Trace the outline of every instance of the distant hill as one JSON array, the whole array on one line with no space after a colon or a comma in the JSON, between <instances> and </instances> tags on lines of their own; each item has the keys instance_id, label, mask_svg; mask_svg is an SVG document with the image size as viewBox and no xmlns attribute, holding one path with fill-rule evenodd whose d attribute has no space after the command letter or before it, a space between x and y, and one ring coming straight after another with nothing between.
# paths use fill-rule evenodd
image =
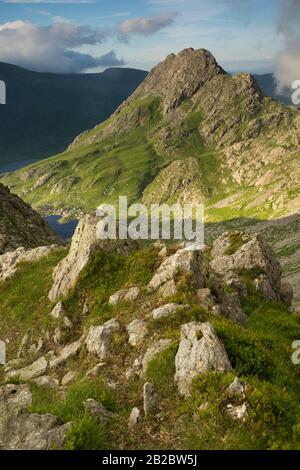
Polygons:
<instances>
[{"instance_id":1,"label":"distant hill","mask_svg":"<svg viewBox=\"0 0 300 470\"><path fill-rule=\"evenodd\" d=\"M66 75L32 72L13 65L0 63L0 79L6 83L7 91L7 105L0 105L0 120L1 124L0 145L0 166L9 163L13 167L15 162L38 159L62 152L77 135L86 129L93 127L109 117L113 112L138 86L148 73L140 70L118 68L108 69L104 73L91 74L70 74Z\"/></svg>"}]
</instances>

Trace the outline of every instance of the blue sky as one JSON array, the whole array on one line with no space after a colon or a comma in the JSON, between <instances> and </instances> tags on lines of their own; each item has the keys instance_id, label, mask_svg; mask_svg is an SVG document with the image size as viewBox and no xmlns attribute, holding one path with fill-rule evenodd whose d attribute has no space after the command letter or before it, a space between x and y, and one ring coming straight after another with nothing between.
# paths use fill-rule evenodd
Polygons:
<instances>
[{"instance_id":1,"label":"blue sky","mask_svg":"<svg viewBox=\"0 0 300 470\"><path fill-rule=\"evenodd\" d=\"M0 61L9 62L37 70L65 72L97 71L115 65L139 68L148 70L171 52L178 52L185 47L204 48L209 49L216 57L219 63L228 70L247 70L253 72L267 72L275 69L279 51L283 48L283 39L278 29L282 0L108 0L52 0L48 2L41 0L30 2L26 0L0 0Z\"/></svg>"}]
</instances>

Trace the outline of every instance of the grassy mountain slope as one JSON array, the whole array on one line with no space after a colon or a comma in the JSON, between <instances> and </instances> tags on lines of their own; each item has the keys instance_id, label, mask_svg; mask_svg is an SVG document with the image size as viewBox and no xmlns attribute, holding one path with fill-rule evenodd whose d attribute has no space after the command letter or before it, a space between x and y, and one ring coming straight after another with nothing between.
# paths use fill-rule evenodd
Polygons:
<instances>
[{"instance_id":1,"label":"grassy mountain slope","mask_svg":"<svg viewBox=\"0 0 300 470\"><path fill-rule=\"evenodd\" d=\"M2 181L43 213L68 213L69 209L83 211L95 208L102 202L116 202L119 194L127 195L131 202L141 200L148 204L152 202L195 201L205 202L208 220L219 221L236 217L254 217L262 219L295 213L299 207L300 159L299 140L300 112L264 96L250 74L228 75L220 68L211 54L204 50L186 49L176 56L171 55L151 72L129 99L125 101L107 121L77 137L72 145L63 153L5 177Z\"/></svg>"},{"instance_id":2,"label":"grassy mountain slope","mask_svg":"<svg viewBox=\"0 0 300 470\"><path fill-rule=\"evenodd\" d=\"M7 104L0 107L1 132L0 137L0 164L18 161L40 159L64 150L69 143L82 131L91 127L108 118L121 102L129 96L144 79L147 73L142 71L130 69L109 69L102 73L92 74L56 74L32 72L9 64L0 63L0 80L5 81L7 89Z\"/></svg>"},{"instance_id":3,"label":"grassy mountain slope","mask_svg":"<svg viewBox=\"0 0 300 470\"><path fill-rule=\"evenodd\" d=\"M260 449L299 449L299 421L300 417L299 396L299 367L291 362L291 343L300 333L300 319L281 304L265 302L248 283L248 295L242 306L248 317L248 327L245 329L220 316L211 315L201 307L189 280L183 277L180 291L172 301L191 305L188 311L183 311L174 317L149 322L149 330L144 342L152 341L163 336L172 339L171 346L151 361L143 378L126 380L124 372L143 349L145 344L136 349L129 345L125 325L137 317L147 319L147 313L160 302L145 288L159 263L158 250L152 246L135 251L126 258L115 253L97 252L83 272L74 290L64 302L65 309L74 326L66 334L65 341L72 341L93 324L101 324L111 318L117 317L123 327L114 338L110 357L95 379L84 378L87 370L95 365L97 358L87 355L85 350L57 369L56 376L61 379L69 368L79 372L78 380L68 387L63 396L57 389L47 389L31 384L33 395L32 412L55 414L64 422L72 421L74 425L65 444L66 449ZM55 330L62 320L50 317L51 306L47 298L53 266L66 254L62 250L38 262L24 264L15 276L0 286L0 328L4 337L8 339L8 356L12 357L16 354L23 335L27 332L31 343L37 342L43 333L45 351L57 347L50 336L42 332ZM207 373L194 380L192 396L185 400L178 395L174 380L174 360L180 337L180 325L191 321L210 321L224 344L234 368L234 374ZM161 412L158 419L146 418L135 428L127 428L128 417L133 405L142 408L142 386L147 381L151 381L161 396ZM247 384L247 397L249 417L245 423L232 420L223 412L229 399L225 391L236 375ZM82 401L88 398L95 398L117 414L106 424L98 422L85 414ZM109 296L119 289L134 283L142 289L141 297L134 303L121 303L114 307L108 305ZM89 316L82 315L82 295L89 304ZM22 364L30 363L34 358L26 353L22 359Z\"/></svg>"}]
</instances>

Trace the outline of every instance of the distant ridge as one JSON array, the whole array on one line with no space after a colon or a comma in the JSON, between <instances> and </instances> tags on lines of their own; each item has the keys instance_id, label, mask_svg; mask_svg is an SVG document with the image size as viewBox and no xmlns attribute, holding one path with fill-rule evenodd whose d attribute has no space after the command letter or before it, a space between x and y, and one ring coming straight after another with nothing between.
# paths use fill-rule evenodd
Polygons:
<instances>
[{"instance_id":1,"label":"distant ridge","mask_svg":"<svg viewBox=\"0 0 300 470\"><path fill-rule=\"evenodd\" d=\"M0 143L0 165L9 162L40 159L63 151L78 133L94 126L109 117L122 101L128 97L144 79L148 73L140 70L117 68L108 69L102 73L86 74L58 74L33 72L10 64L0 63L0 79L6 83L7 91L7 105L0 105L0 120L1 124Z\"/></svg>"}]
</instances>

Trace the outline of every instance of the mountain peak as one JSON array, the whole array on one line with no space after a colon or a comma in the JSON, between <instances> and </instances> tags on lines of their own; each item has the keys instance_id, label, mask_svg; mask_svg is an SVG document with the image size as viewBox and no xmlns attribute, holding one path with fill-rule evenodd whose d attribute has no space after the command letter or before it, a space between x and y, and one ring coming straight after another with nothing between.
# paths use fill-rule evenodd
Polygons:
<instances>
[{"instance_id":1,"label":"mountain peak","mask_svg":"<svg viewBox=\"0 0 300 470\"><path fill-rule=\"evenodd\" d=\"M164 98L164 112L165 114L177 108L184 99L192 97L200 87L213 78L218 75L226 73L218 64L215 58L210 52L205 49L199 49L187 48L176 54L171 54L163 61L153 68L145 80L136 91L129 99L127 103L140 97L151 94L158 94Z\"/></svg>"}]
</instances>

